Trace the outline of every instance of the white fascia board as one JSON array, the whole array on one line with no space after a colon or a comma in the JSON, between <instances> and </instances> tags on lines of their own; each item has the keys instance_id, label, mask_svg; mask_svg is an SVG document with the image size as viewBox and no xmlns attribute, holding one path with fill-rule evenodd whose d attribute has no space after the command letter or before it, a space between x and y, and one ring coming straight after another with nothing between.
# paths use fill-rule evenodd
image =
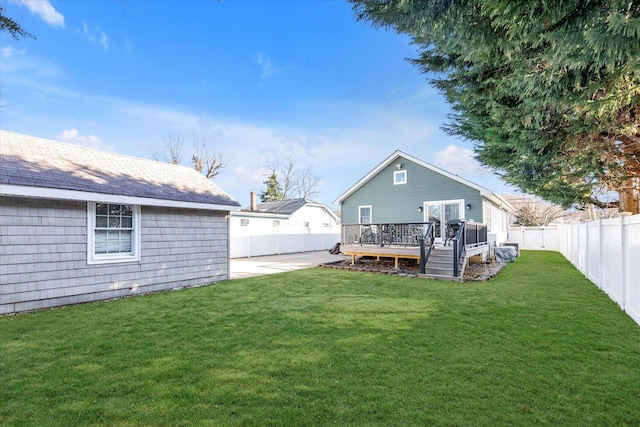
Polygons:
<instances>
[{"instance_id":1,"label":"white fascia board","mask_svg":"<svg viewBox=\"0 0 640 427\"><path fill-rule=\"evenodd\" d=\"M236 210L231 212L231 216L236 217L254 218L277 219L289 219L291 215L287 214L282 214L265 212L257 211L246 211Z\"/></svg>"},{"instance_id":2,"label":"white fascia board","mask_svg":"<svg viewBox=\"0 0 640 427\"><path fill-rule=\"evenodd\" d=\"M240 209L240 206L179 201L119 195L106 194L62 189L57 189L7 184L0 184L0 195L15 196L77 201L98 202L126 204L149 206L170 207L222 211L236 211Z\"/></svg>"},{"instance_id":3,"label":"white fascia board","mask_svg":"<svg viewBox=\"0 0 640 427\"><path fill-rule=\"evenodd\" d=\"M368 181L375 175L398 157L403 154L401 151L397 150L394 153L382 162L368 173L334 201L333 204L338 205L345 199L349 196Z\"/></svg>"},{"instance_id":4,"label":"white fascia board","mask_svg":"<svg viewBox=\"0 0 640 427\"><path fill-rule=\"evenodd\" d=\"M487 194L483 195L485 198L504 210L511 213L515 212L516 210L508 201L499 195L495 193L489 193L491 194Z\"/></svg>"}]
</instances>

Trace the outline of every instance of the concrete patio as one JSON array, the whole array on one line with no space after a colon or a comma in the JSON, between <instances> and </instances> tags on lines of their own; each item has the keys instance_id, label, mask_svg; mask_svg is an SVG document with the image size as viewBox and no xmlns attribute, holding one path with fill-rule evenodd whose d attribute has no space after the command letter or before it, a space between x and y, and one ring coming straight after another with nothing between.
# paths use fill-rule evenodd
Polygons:
<instances>
[{"instance_id":1,"label":"concrete patio","mask_svg":"<svg viewBox=\"0 0 640 427\"><path fill-rule=\"evenodd\" d=\"M307 268L311 268L325 263L341 261L350 258L344 255L334 255L327 252L329 251L320 251L316 252L311 252L284 254L245 258L239 258L231 259L230 264L231 271L230 278L235 279L283 272Z\"/></svg>"}]
</instances>

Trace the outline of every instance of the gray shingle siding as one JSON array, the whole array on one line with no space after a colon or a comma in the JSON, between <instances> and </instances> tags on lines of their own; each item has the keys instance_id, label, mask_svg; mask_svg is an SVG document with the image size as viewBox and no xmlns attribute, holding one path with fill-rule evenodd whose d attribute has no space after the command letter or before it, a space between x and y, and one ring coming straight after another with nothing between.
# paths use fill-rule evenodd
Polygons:
<instances>
[{"instance_id":1,"label":"gray shingle siding","mask_svg":"<svg viewBox=\"0 0 640 427\"><path fill-rule=\"evenodd\" d=\"M404 158L401 158L383 169L345 199L341 204L342 224L359 223L358 206L372 205L372 222L383 223L420 222L424 220L423 213L418 211L418 207L422 206L423 202L460 199L464 199L466 204L471 204L472 208L464 213L466 218L479 222L483 222L482 205L482 198L480 191ZM398 170L407 170L407 184L393 185L393 173ZM398 169L394 166L399 163L403 163L403 168Z\"/></svg>"},{"instance_id":2,"label":"gray shingle siding","mask_svg":"<svg viewBox=\"0 0 640 427\"><path fill-rule=\"evenodd\" d=\"M87 203L81 202L1 196L0 204L0 314L24 311L112 298L182 287L200 285L228 279L228 212L141 206L141 261L132 263L87 265Z\"/></svg>"}]
</instances>

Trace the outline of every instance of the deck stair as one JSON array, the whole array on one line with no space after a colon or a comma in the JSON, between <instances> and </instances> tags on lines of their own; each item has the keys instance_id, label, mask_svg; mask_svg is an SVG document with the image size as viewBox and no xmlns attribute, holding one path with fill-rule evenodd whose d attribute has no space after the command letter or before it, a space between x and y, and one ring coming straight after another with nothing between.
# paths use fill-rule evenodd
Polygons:
<instances>
[{"instance_id":1,"label":"deck stair","mask_svg":"<svg viewBox=\"0 0 640 427\"><path fill-rule=\"evenodd\" d=\"M464 256L461 258L459 269L459 277L455 277L453 274L453 250L451 246L446 246L438 245L433 247L432 251L425 268L425 274L420 276L436 279L446 280L461 281L464 273L464 268L466 264L466 260Z\"/></svg>"}]
</instances>

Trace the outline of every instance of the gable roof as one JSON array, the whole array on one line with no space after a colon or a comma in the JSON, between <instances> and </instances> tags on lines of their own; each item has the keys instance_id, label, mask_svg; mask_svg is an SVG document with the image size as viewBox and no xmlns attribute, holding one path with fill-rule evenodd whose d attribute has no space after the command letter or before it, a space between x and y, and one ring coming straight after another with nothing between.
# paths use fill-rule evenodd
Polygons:
<instances>
[{"instance_id":1,"label":"gable roof","mask_svg":"<svg viewBox=\"0 0 640 427\"><path fill-rule=\"evenodd\" d=\"M137 204L219 210L236 210L240 205L216 185L191 168L94 149L0 130L0 194L7 195L28 196L74 200L130 203Z\"/></svg>"},{"instance_id":2,"label":"gable roof","mask_svg":"<svg viewBox=\"0 0 640 427\"><path fill-rule=\"evenodd\" d=\"M442 175L479 191L482 196L499 206L509 211L516 211L507 201L499 195L484 187L474 183L417 158L407 154L399 150L397 150L352 186L334 201L334 204L338 204L347 198L365 184L382 170L399 159L403 158Z\"/></svg>"}]
</instances>

